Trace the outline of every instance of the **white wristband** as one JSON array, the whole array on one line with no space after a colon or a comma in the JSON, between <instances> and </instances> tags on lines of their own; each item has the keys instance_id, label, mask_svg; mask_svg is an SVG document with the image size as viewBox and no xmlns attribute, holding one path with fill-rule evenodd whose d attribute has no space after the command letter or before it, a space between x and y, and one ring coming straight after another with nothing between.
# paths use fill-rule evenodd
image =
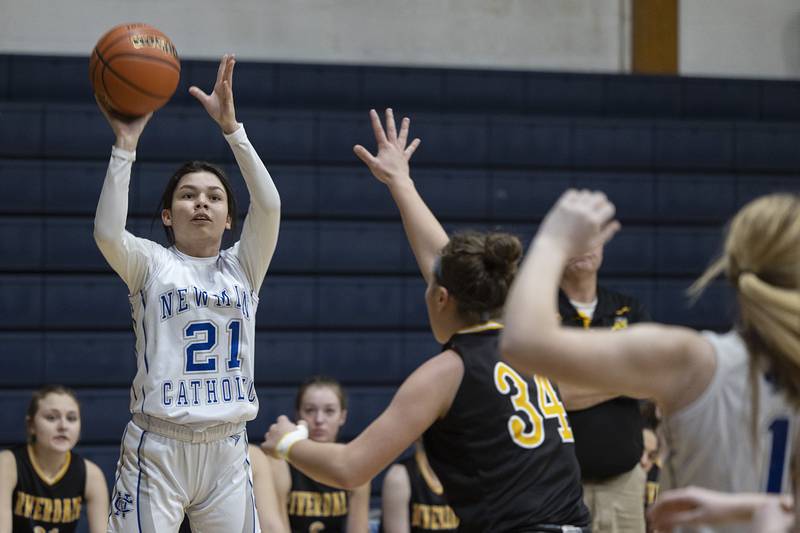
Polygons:
<instances>
[{"instance_id":1,"label":"white wristband","mask_svg":"<svg viewBox=\"0 0 800 533\"><path fill-rule=\"evenodd\" d=\"M301 424L294 430L284 435L279 441L276 447L276 454L282 459L288 461L289 452L292 446L297 442L308 438L308 429L306 425Z\"/></svg>"}]
</instances>

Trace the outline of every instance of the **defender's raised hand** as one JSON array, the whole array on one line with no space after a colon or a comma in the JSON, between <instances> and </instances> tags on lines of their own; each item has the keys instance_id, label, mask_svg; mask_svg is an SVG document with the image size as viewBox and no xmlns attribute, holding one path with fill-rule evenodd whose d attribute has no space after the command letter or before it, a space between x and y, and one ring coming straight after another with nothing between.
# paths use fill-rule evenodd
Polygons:
<instances>
[{"instance_id":1,"label":"defender's raised hand","mask_svg":"<svg viewBox=\"0 0 800 533\"><path fill-rule=\"evenodd\" d=\"M235 62L234 54L225 54L221 59L214 87L212 93L208 95L196 86L190 87L189 93L199 101L214 121L218 124L225 134L230 134L240 127L236 119L232 85L232 79Z\"/></svg>"},{"instance_id":2,"label":"defender's raised hand","mask_svg":"<svg viewBox=\"0 0 800 533\"><path fill-rule=\"evenodd\" d=\"M405 116L402 120L399 134L397 133L394 115L391 108L386 108L386 126L385 130L376 111L370 109L370 118L377 145L377 153L374 157L368 150L361 145L354 146L354 152L368 167L374 176L380 181L391 186L401 181L410 179L408 162L420 143L420 139L416 138L407 146L407 142L410 124L410 119Z\"/></svg>"},{"instance_id":3,"label":"defender's raised hand","mask_svg":"<svg viewBox=\"0 0 800 533\"><path fill-rule=\"evenodd\" d=\"M593 192L586 190L579 190L570 189L563 194L546 216L537 236L549 239L567 252L567 257L575 257L600 246L609 241L620 227L619 222L614 219L615 207L602 192Z\"/></svg>"}]
</instances>

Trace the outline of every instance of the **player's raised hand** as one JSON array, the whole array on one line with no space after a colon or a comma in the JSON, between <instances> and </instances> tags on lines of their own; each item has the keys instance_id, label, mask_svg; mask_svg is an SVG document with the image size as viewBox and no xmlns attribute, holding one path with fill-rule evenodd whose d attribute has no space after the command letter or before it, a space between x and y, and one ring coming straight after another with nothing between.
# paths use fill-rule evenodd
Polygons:
<instances>
[{"instance_id":1,"label":"player's raised hand","mask_svg":"<svg viewBox=\"0 0 800 533\"><path fill-rule=\"evenodd\" d=\"M122 117L102 104L100 99L95 95L95 99L100 110L108 122L116 137L115 146L132 152L135 151L140 137L146 125L152 116L153 112L147 114L140 117L130 118Z\"/></svg>"},{"instance_id":2,"label":"player's raised hand","mask_svg":"<svg viewBox=\"0 0 800 533\"><path fill-rule=\"evenodd\" d=\"M601 246L613 237L620 227L620 223L614 219L615 207L602 192L596 192L570 189L563 194L546 216L539 231L539 236L548 238L558 245L564 248L568 257L573 257L587 252Z\"/></svg>"},{"instance_id":3,"label":"player's raised hand","mask_svg":"<svg viewBox=\"0 0 800 533\"><path fill-rule=\"evenodd\" d=\"M215 83L211 95L207 94L196 86L189 87L189 93L199 101L214 121L220 126L224 133L229 134L238 129L239 125L236 119L232 83L232 79L235 62L234 54L225 54L221 59Z\"/></svg>"},{"instance_id":4,"label":"player's raised hand","mask_svg":"<svg viewBox=\"0 0 800 533\"><path fill-rule=\"evenodd\" d=\"M377 144L377 154L373 156L368 150L361 145L354 145L354 152L368 167L374 176L382 182L390 186L410 179L408 162L420 143L420 139L416 138L407 146L410 123L410 119L406 117L402 119L399 134L397 130L394 115L391 108L386 108L386 127L385 130L376 111L370 109L370 119Z\"/></svg>"}]
</instances>

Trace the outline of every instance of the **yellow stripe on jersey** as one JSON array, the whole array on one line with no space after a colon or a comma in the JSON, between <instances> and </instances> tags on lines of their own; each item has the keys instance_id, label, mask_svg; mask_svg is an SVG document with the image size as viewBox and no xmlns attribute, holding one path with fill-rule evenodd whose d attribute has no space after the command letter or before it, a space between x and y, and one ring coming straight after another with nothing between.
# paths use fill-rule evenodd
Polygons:
<instances>
[{"instance_id":1,"label":"yellow stripe on jersey","mask_svg":"<svg viewBox=\"0 0 800 533\"><path fill-rule=\"evenodd\" d=\"M456 334L465 334L493 330L503 329L504 325L496 321L489 321L484 323L473 326L459 330Z\"/></svg>"},{"instance_id":2,"label":"yellow stripe on jersey","mask_svg":"<svg viewBox=\"0 0 800 533\"><path fill-rule=\"evenodd\" d=\"M71 452L67 451L65 462L55 475L52 477L48 476L38 464L34 452L33 447L29 444L27 447L27 451L31 465L36 473L47 485L52 486L63 478L69 468L71 461Z\"/></svg>"}]
</instances>

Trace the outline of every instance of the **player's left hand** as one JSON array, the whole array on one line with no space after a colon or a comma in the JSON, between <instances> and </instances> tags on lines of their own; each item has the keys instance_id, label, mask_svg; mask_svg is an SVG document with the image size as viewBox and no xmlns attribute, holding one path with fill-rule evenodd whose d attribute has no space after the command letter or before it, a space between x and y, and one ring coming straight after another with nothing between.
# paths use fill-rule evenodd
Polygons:
<instances>
[{"instance_id":1,"label":"player's left hand","mask_svg":"<svg viewBox=\"0 0 800 533\"><path fill-rule=\"evenodd\" d=\"M278 444L283 436L297 429L299 425L293 424L286 416L282 415L278 417L275 423L271 425L267 433L265 432L264 441L261 445L261 449L266 453L274 457L278 458L278 455L276 451Z\"/></svg>"},{"instance_id":2,"label":"player's left hand","mask_svg":"<svg viewBox=\"0 0 800 533\"><path fill-rule=\"evenodd\" d=\"M542 223L539 232L539 237L545 237L566 251L568 257L575 257L600 247L612 238L620 227L620 223L614 219L615 213L615 207L602 192L570 189L563 194L549 212Z\"/></svg>"},{"instance_id":3,"label":"player's left hand","mask_svg":"<svg viewBox=\"0 0 800 533\"><path fill-rule=\"evenodd\" d=\"M199 101L214 121L218 124L225 134L233 133L240 125L236 120L232 84L232 79L235 62L234 54L225 54L221 59L214 88L210 96L196 86L190 87L189 93Z\"/></svg>"}]
</instances>

